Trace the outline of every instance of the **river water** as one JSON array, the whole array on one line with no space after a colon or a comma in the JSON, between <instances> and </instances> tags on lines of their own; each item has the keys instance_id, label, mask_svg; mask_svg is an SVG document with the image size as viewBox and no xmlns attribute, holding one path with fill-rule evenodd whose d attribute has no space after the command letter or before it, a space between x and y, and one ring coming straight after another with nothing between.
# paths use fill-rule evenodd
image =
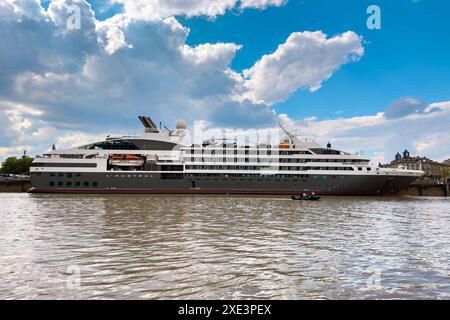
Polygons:
<instances>
[{"instance_id":1,"label":"river water","mask_svg":"<svg viewBox=\"0 0 450 320\"><path fill-rule=\"evenodd\" d=\"M450 198L424 198L402 197L395 198L327 197L315 202L292 201L285 197L137 195L58 195L0 194L0 299L279 299L371 299L450 298Z\"/></svg>"}]
</instances>

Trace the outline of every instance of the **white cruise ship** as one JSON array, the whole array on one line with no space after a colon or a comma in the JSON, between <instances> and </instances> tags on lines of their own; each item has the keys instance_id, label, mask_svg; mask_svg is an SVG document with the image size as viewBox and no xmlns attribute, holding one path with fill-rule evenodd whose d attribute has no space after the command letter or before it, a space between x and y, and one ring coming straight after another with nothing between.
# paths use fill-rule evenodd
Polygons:
<instances>
[{"instance_id":1,"label":"white cruise ship","mask_svg":"<svg viewBox=\"0 0 450 320\"><path fill-rule=\"evenodd\" d=\"M286 133L286 138L278 144L239 145L225 141L216 142L212 141L205 142L201 145L189 145L183 142L186 134L186 125L182 122L178 123L175 130L160 130L149 117L139 117L145 129L143 135L114 137L108 136L105 140L62 151L53 150L35 159L31 168L32 192L37 193L168 193L217 194L283 194L290 195L306 193L314 193L322 195L364 195L395 194L423 175L422 171L403 169L382 168L370 164L368 159L331 148L330 144L323 148L316 143L302 141L281 126L282 130Z\"/></svg>"}]
</instances>

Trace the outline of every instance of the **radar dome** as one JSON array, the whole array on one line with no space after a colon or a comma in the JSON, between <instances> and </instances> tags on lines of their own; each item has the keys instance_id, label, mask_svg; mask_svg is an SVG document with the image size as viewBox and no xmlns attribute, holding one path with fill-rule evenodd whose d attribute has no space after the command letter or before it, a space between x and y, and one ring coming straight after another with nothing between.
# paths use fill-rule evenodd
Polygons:
<instances>
[{"instance_id":1,"label":"radar dome","mask_svg":"<svg viewBox=\"0 0 450 320\"><path fill-rule=\"evenodd\" d=\"M177 120L176 125L176 129L178 129L182 130L187 129L187 124L185 120L179 119L181 120Z\"/></svg>"}]
</instances>

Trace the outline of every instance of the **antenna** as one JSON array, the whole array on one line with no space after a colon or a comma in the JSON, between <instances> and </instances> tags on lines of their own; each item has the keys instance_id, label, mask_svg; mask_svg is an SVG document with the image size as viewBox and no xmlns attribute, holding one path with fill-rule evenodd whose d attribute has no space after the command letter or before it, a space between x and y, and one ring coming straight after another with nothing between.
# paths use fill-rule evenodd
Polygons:
<instances>
[{"instance_id":1,"label":"antenna","mask_svg":"<svg viewBox=\"0 0 450 320\"><path fill-rule=\"evenodd\" d=\"M294 142L295 140L295 136L290 133L281 123L280 121L279 126L282 130L287 135L291 141L292 144L296 143Z\"/></svg>"}]
</instances>

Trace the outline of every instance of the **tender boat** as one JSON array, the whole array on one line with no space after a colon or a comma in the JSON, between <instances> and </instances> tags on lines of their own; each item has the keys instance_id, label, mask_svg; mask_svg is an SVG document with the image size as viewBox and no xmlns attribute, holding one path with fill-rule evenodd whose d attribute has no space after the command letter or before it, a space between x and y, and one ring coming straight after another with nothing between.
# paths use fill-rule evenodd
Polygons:
<instances>
[{"instance_id":1,"label":"tender boat","mask_svg":"<svg viewBox=\"0 0 450 320\"><path fill-rule=\"evenodd\" d=\"M110 157L110 164L116 166L143 166L145 161L143 158L138 156L125 154L115 154Z\"/></svg>"},{"instance_id":2,"label":"tender boat","mask_svg":"<svg viewBox=\"0 0 450 320\"><path fill-rule=\"evenodd\" d=\"M290 198L293 200L298 200L311 201L318 200L322 197L315 195L311 195L305 194L307 195L295 195Z\"/></svg>"}]
</instances>

